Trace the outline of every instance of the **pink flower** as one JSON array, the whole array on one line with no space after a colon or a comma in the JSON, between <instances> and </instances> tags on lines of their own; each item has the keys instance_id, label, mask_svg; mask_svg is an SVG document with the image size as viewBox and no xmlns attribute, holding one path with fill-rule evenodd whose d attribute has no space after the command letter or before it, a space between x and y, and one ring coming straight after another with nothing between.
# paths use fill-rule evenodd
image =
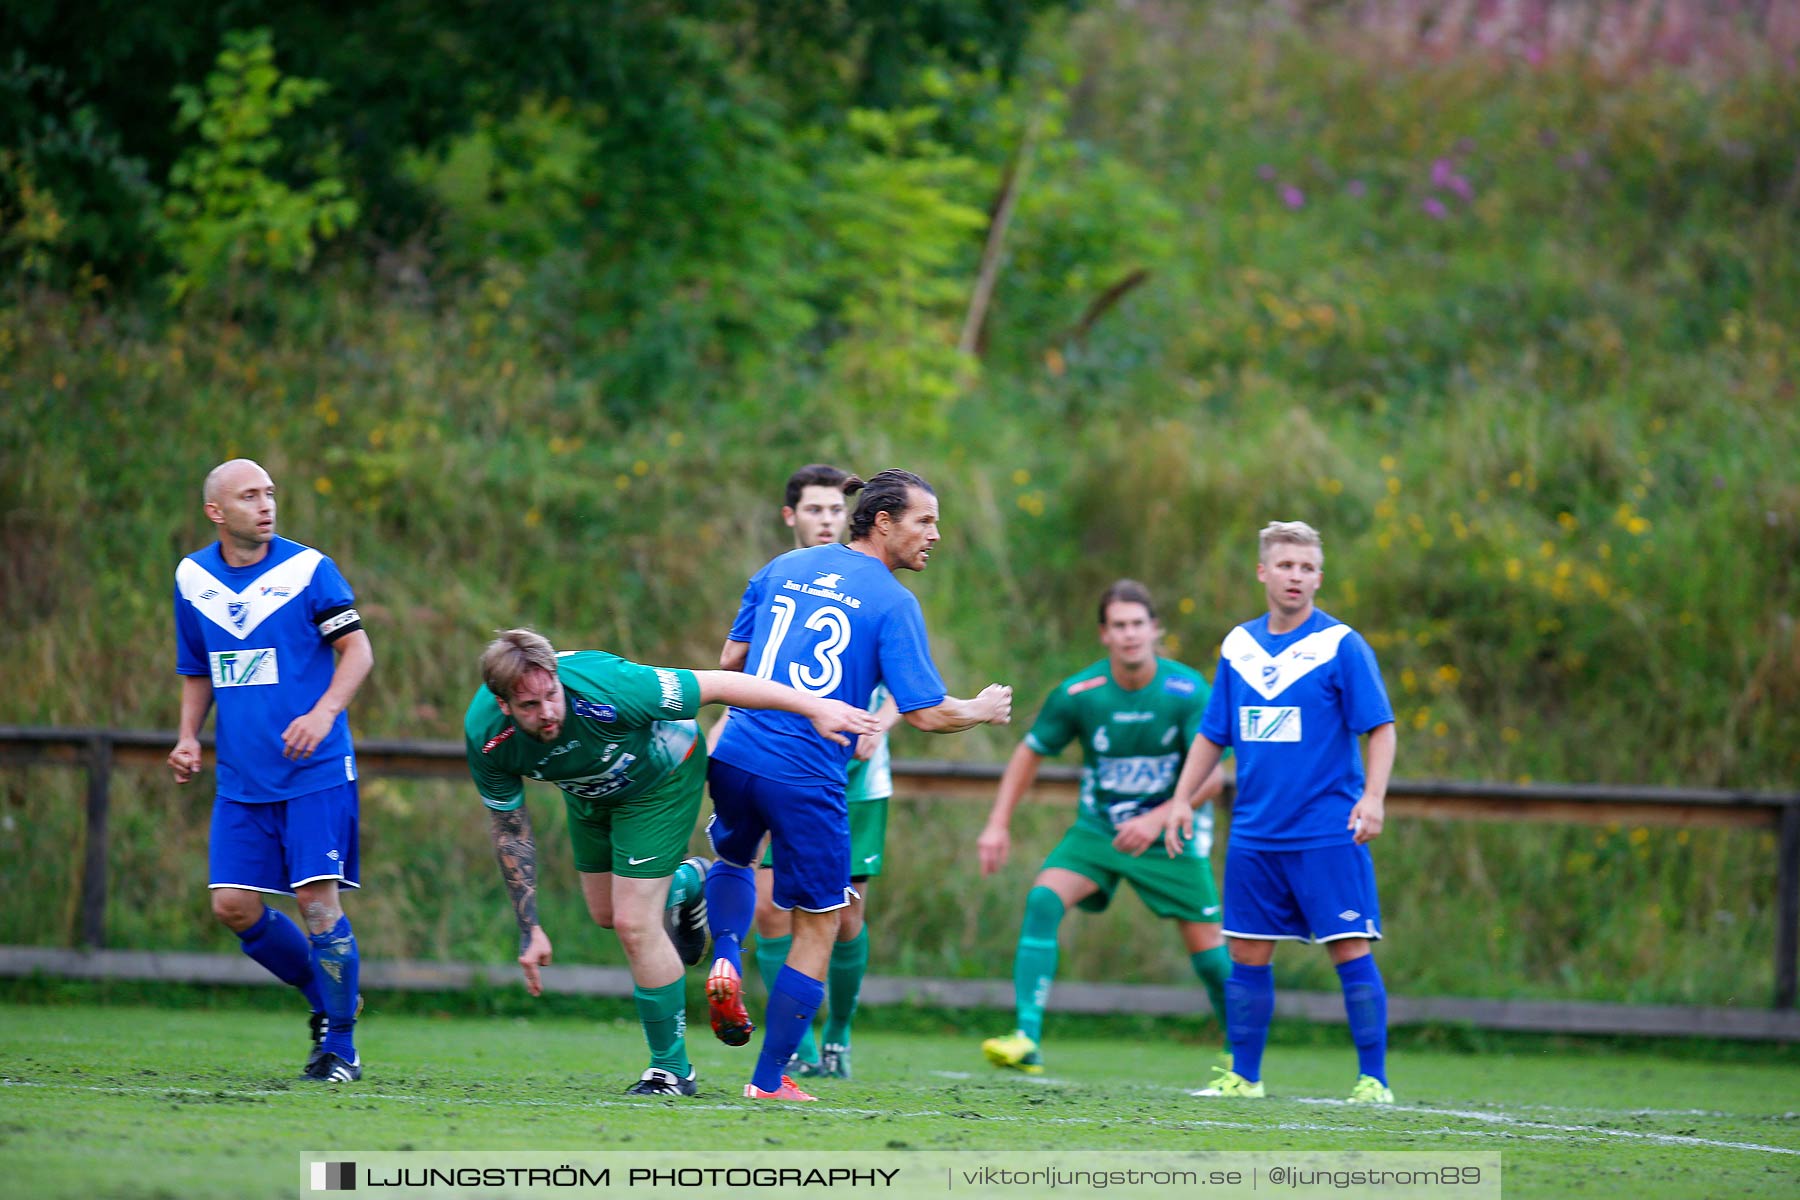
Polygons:
<instances>
[{"instance_id":1,"label":"pink flower","mask_svg":"<svg viewBox=\"0 0 1800 1200\"><path fill-rule=\"evenodd\" d=\"M1288 183L1282 187L1280 191L1281 200L1285 206L1292 210L1302 209L1305 203L1305 195L1299 187Z\"/></svg>"},{"instance_id":2,"label":"pink flower","mask_svg":"<svg viewBox=\"0 0 1800 1200\"><path fill-rule=\"evenodd\" d=\"M1437 220L1444 220L1448 215L1448 210L1442 201L1437 196L1427 196L1422 203L1422 209L1429 216Z\"/></svg>"},{"instance_id":3,"label":"pink flower","mask_svg":"<svg viewBox=\"0 0 1800 1200\"><path fill-rule=\"evenodd\" d=\"M1472 200L1473 190L1472 185L1466 177L1458 173L1451 176L1445 185L1447 189L1455 194L1464 201Z\"/></svg>"},{"instance_id":4,"label":"pink flower","mask_svg":"<svg viewBox=\"0 0 1800 1200\"><path fill-rule=\"evenodd\" d=\"M1345 193L1353 198L1361 198L1366 194L1367 188L1366 183L1360 179L1351 179L1345 186Z\"/></svg>"}]
</instances>

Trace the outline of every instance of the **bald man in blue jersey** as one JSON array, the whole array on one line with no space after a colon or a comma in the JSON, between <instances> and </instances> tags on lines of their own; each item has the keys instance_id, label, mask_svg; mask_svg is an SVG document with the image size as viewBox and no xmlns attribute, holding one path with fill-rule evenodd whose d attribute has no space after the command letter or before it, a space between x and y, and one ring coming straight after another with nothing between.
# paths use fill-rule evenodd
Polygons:
<instances>
[{"instance_id":1,"label":"bald man in blue jersey","mask_svg":"<svg viewBox=\"0 0 1800 1200\"><path fill-rule=\"evenodd\" d=\"M350 587L330 557L275 534L275 485L261 465L238 458L215 467L204 484L204 512L218 530L218 541L183 558L175 574L176 668L182 679L178 742L167 759L178 784L190 782L203 766L198 734L210 709L217 704L217 787L208 842L212 911L239 936L243 952L308 999L312 1044L303 1077L328 1084L358 1081L364 1069L354 1044L359 959L355 937L339 902L340 888L359 887L357 774L346 709L374 662ZM268 895L293 895L307 932L262 899Z\"/></svg>"},{"instance_id":2,"label":"bald man in blue jersey","mask_svg":"<svg viewBox=\"0 0 1800 1200\"><path fill-rule=\"evenodd\" d=\"M1322 539L1311 526L1297 521L1271 523L1260 532L1258 574L1270 605L1267 615L1239 626L1225 638L1209 702L1166 813L1165 840L1172 855L1192 833L1192 799L1229 745L1238 763L1223 889L1224 929L1233 965L1226 989L1232 1063L1202 1095L1251 1099L1264 1097L1261 1062L1274 1007L1272 960L1276 941L1323 942L1339 976L1360 1071L1349 1098L1354 1103L1392 1104L1385 1065L1387 995L1371 947L1382 936L1373 862L1367 844L1381 833L1396 742L1393 711L1371 648L1361 635L1313 605L1323 574ZM1366 738L1366 765L1357 743Z\"/></svg>"}]
</instances>

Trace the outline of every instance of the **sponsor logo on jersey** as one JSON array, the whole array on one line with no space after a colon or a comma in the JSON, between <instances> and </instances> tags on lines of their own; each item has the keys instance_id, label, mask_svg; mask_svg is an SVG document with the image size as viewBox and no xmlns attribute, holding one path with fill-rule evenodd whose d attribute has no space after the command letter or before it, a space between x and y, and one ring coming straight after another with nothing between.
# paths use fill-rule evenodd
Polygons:
<instances>
[{"instance_id":1,"label":"sponsor logo on jersey","mask_svg":"<svg viewBox=\"0 0 1800 1200\"><path fill-rule=\"evenodd\" d=\"M554 781L559 788L572 795L586 799L602 798L625 789L632 783L629 773L630 768L637 760L636 756L626 753L616 763L600 774L565 780Z\"/></svg>"},{"instance_id":2,"label":"sponsor logo on jersey","mask_svg":"<svg viewBox=\"0 0 1800 1200\"><path fill-rule=\"evenodd\" d=\"M1139 723L1153 721L1157 715L1151 712L1114 712L1111 716L1112 720L1121 723Z\"/></svg>"},{"instance_id":3,"label":"sponsor logo on jersey","mask_svg":"<svg viewBox=\"0 0 1800 1200\"><path fill-rule=\"evenodd\" d=\"M209 653L213 688L271 685L279 683L278 661L275 648L233 650Z\"/></svg>"},{"instance_id":4,"label":"sponsor logo on jersey","mask_svg":"<svg viewBox=\"0 0 1800 1200\"><path fill-rule=\"evenodd\" d=\"M490 739L483 745L481 753L487 754L513 736L517 729L515 725L510 725Z\"/></svg>"},{"instance_id":5,"label":"sponsor logo on jersey","mask_svg":"<svg viewBox=\"0 0 1800 1200\"><path fill-rule=\"evenodd\" d=\"M292 596L294 590L292 587L271 585L260 588L261 595L284 599Z\"/></svg>"},{"instance_id":6,"label":"sponsor logo on jersey","mask_svg":"<svg viewBox=\"0 0 1800 1200\"><path fill-rule=\"evenodd\" d=\"M1066 694L1074 696L1104 685L1107 681L1106 676L1097 676L1070 685L1066 690Z\"/></svg>"},{"instance_id":7,"label":"sponsor logo on jersey","mask_svg":"<svg viewBox=\"0 0 1800 1200\"><path fill-rule=\"evenodd\" d=\"M822 574L812 584L804 584L792 579L783 580L782 590L798 592L811 596L832 600L852 609L860 609L862 602L860 598L846 594L837 588L837 583L842 580L840 575L832 574Z\"/></svg>"},{"instance_id":8,"label":"sponsor logo on jersey","mask_svg":"<svg viewBox=\"0 0 1800 1200\"><path fill-rule=\"evenodd\" d=\"M1291 706L1244 706L1239 708L1239 740L1251 742L1301 742L1302 736L1300 708Z\"/></svg>"},{"instance_id":9,"label":"sponsor logo on jersey","mask_svg":"<svg viewBox=\"0 0 1800 1200\"><path fill-rule=\"evenodd\" d=\"M218 589L214 588L209 588L196 597L197 600L211 600L219 595Z\"/></svg>"},{"instance_id":10,"label":"sponsor logo on jersey","mask_svg":"<svg viewBox=\"0 0 1800 1200\"><path fill-rule=\"evenodd\" d=\"M1147 796L1162 792L1173 786L1178 773L1179 755L1168 755L1102 758L1098 760L1098 785L1103 790L1118 795Z\"/></svg>"},{"instance_id":11,"label":"sponsor logo on jersey","mask_svg":"<svg viewBox=\"0 0 1800 1200\"><path fill-rule=\"evenodd\" d=\"M661 707L673 711L680 711L682 707L682 695L679 677L672 671L660 668L655 668L661 691Z\"/></svg>"},{"instance_id":12,"label":"sponsor logo on jersey","mask_svg":"<svg viewBox=\"0 0 1800 1200\"><path fill-rule=\"evenodd\" d=\"M572 700L572 707L576 715L605 723L616 722L617 716L615 706L595 702L575 696Z\"/></svg>"},{"instance_id":13,"label":"sponsor logo on jersey","mask_svg":"<svg viewBox=\"0 0 1800 1200\"><path fill-rule=\"evenodd\" d=\"M581 739L573 739L568 742L556 746L537 762L536 766L541 767L552 759L573 751L581 746Z\"/></svg>"},{"instance_id":14,"label":"sponsor logo on jersey","mask_svg":"<svg viewBox=\"0 0 1800 1200\"><path fill-rule=\"evenodd\" d=\"M1146 802L1140 799L1118 801L1108 805L1106 815L1110 824L1115 828L1148 810Z\"/></svg>"},{"instance_id":15,"label":"sponsor logo on jersey","mask_svg":"<svg viewBox=\"0 0 1800 1200\"><path fill-rule=\"evenodd\" d=\"M1185 696L1196 694L1196 684L1194 680L1183 677L1172 677L1165 680L1163 689L1166 693Z\"/></svg>"}]
</instances>

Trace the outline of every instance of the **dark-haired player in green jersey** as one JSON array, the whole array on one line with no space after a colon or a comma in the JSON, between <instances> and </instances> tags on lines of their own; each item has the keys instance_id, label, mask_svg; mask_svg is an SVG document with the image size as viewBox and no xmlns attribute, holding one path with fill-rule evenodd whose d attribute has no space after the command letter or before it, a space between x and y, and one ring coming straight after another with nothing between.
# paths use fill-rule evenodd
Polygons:
<instances>
[{"instance_id":1,"label":"dark-haired player in green jersey","mask_svg":"<svg viewBox=\"0 0 1800 1200\"><path fill-rule=\"evenodd\" d=\"M1014 967L1017 1027L1012 1034L983 1041L983 1055L994 1065L1040 1074L1042 1023L1058 959L1057 931L1068 906L1103 912L1122 880L1129 880L1154 914L1174 920L1222 1027L1225 1019L1224 983L1231 969L1221 932L1221 905L1209 863L1212 815L1209 803L1195 815L1195 837L1181 856L1169 856L1161 834L1163 815L1211 692L1203 675L1155 653L1161 631L1149 591L1135 581L1120 580L1107 589L1099 603L1099 635L1108 657L1058 683L1005 769L990 817L978 840L981 872L992 875L1009 857L1011 814L1034 782L1040 763L1079 738L1084 755L1077 822L1050 853L1029 891ZM1208 802L1220 789L1223 775L1216 768L1195 797Z\"/></svg>"},{"instance_id":2,"label":"dark-haired player in green jersey","mask_svg":"<svg viewBox=\"0 0 1800 1200\"><path fill-rule=\"evenodd\" d=\"M548 640L527 628L501 632L481 656L484 687L473 696L465 718L465 746L470 773L491 816L495 849L520 929L520 963L531 995L542 994L540 968L551 961L552 945L537 920L536 850L523 797L523 779L550 781L563 791L571 845L589 913L598 925L615 929L632 971L636 1004L651 1052L651 1065L628 1091L640 1095L693 1096L696 1079L686 1052L683 958L691 965L704 952L703 859L683 859L701 805L708 757L694 718L702 705L713 702L794 712L808 719L818 734L841 745L878 727L873 715L849 705L739 672L686 670L644 666L599 651L557 653ZM671 907L680 911L672 930L664 914Z\"/></svg>"}]
</instances>

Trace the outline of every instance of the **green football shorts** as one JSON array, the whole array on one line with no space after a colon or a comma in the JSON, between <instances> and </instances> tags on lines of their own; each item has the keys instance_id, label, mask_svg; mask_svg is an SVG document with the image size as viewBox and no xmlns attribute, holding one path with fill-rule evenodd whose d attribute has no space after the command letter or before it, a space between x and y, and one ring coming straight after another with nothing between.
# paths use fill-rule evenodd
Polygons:
<instances>
[{"instance_id":1,"label":"green football shorts","mask_svg":"<svg viewBox=\"0 0 1800 1200\"><path fill-rule=\"evenodd\" d=\"M1109 838L1078 825L1070 828L1042 865L1046 868L1061 868L1081 875L1098 885L1099 891L1079 902L1079 907L1092 913L1106 910L1122 879L1129 880L1151 912L1160 917L1193 922L1218 923L1222 921L1221 903L1208 859L1193 854L1171 859L1158 843L1134 858L1114 848Z\"/></svg>"},{"instance_id":2,"label":"green football shorts","mask_svg":"<svg viewBox=\"0 0 1800 1200\"><path fill-rule=\"evenodd\" d=\"M564 793L571 847L577 870L583 873L610 873L633 878L659 878L671 875L687 854L687 847L702 805L706 776L707 756L703 742L697 742L688 757L662 781L643 794L620 801L603 799L587 800Z\"/></svg>"},{"instance_id":3,"label":"green football shorts","mask_svg":"<svg viewBox=\"0 0 1800 1200\"><path fill-rule=\"evenodd\" d=\"M851 877L853 882L881 875L889 810L889 797L851 803L847 806L851 837ZM761 863L761 867L772 868L774 864L772 845L766 847Z\"/></svg>"}]
</instances>

